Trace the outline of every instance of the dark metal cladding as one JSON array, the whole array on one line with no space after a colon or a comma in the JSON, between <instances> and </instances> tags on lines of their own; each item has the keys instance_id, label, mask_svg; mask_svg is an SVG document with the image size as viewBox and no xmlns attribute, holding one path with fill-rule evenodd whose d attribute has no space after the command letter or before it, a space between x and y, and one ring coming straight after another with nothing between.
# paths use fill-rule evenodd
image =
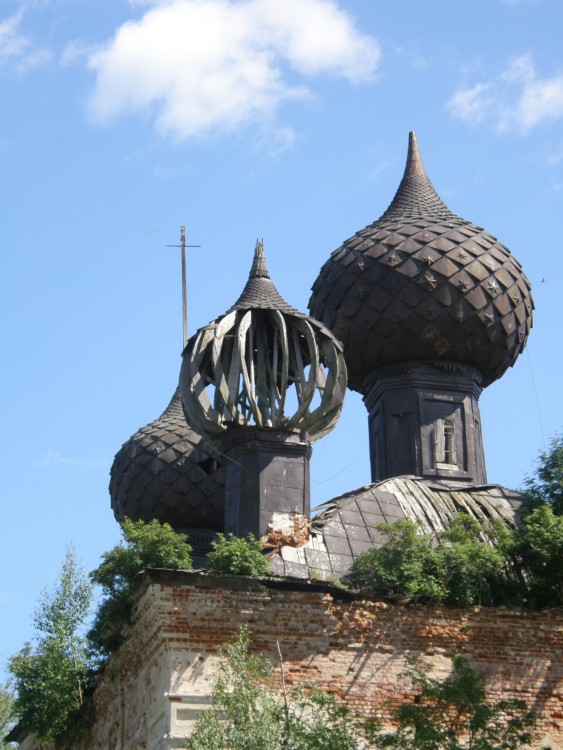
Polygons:
<instances>
[{"instance_id":1,"label":"dark metal cladding","mask_svg":"<svg viewBox=\"0 0 563 750\"><path fill-rule=\"evenodd\" d=\"M302 317L307 317L291 306L282 298L270 277L267 267L265 255L262 243L257 242L253 261L248 280L238 300L227 312L240 309L249 309L253 308L274 309Z\"/></svg>"},{"instance_id":2,"label":"dark metal cladding","mask_svg":"<svg viewBox=\"0 0 563 750\"><path fill-rule=\"evenodd\" d=\"M406 169L394 199L381 218L343 243L323 266L313 286L309 305L311 315L331 328L344 345L350 387L363 393L363 379L377 367L405 361L449 361L472 365L482 374L484 386L500 378L523 350L532 325L533 303L530 284L511 252L493 236L451 212L439 197L425 172L415 135L411 132Z\"/></svg>"},{"instance_id":3,"label":"dark metal cladding","mask_svg":"<svg viewBox=\"0 0 563 750\"><path fill-rule=\"evenodd\" d=\"M160 417L135 433L122 447L115 457L111 470L110 491L112 509L117 520L121 521L126 517L136 520L149 521L153 519L168 523L177 530L204 528L223 530L224 518L224 467L219 453L188 426L184 417L178 388L169 405Z\"/></svg>"}]
</instances>

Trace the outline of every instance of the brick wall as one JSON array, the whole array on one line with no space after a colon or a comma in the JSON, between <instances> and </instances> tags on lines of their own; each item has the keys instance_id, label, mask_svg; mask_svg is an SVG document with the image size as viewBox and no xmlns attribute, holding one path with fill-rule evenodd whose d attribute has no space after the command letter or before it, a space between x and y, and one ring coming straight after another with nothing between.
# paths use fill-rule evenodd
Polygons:
<instances>
[{"instance_id":1,"label":"brick wall","mask_svg":"<svg viewBox=\"0 0 563 750\"><path fill-rule=\"evenodd\" d=\"M250 628L255 649L276 661L278 640L283 654L287 680L291 683L314 683L339 695L361 709L376 712L387 721L394 705L413 698L401 676L408 658L421 657L434 675L446 677L451 668L450 654L458 653L468 657L475 668L489 678L490 692L496 697L523 699L540 714L538 744L549 744L553 750L563 750L563 609L528 614L502 608L478 608L468 611L364 601L324 585L280 580L263 582L250 579L189 572L152 571L145 573L131 628L98 684L95 695L97 722L87 750L176 750L189 732L197 712L206 706L220 646L245 624Z\"/></svg>"}]
</instances>

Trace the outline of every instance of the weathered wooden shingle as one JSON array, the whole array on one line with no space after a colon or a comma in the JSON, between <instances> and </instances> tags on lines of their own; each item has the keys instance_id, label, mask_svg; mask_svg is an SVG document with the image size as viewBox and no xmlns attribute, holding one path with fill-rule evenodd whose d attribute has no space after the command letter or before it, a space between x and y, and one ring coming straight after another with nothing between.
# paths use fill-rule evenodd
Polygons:
<instances>
[{"instance_id":1,"label":"weathered wooden shingle","mask_svg":"<svg viewBox=\"0 0 563 750\"><path fill-rule=\"evenodd\" d=\"M466 512L483 524L495 519L501 519L513 525L523 497L517 492L495 485L471 486L450 488L445 483L431 482L414 476L404 476L382 481L339 496L316 509L321 511L313 521L309 542L299 550L302 554L297 568L294 548L283 547L272 559L273 572L278 575L304 577L303 562L309 571L308 577L325 579L340 578L349 571L355 558L373 544L380 545L385 537L374 528L380 522L392 523L399 519L407 519L417 522L424 533L435 535L447 528L455 515L460 512Z\"/></svg>"}]
</instances>

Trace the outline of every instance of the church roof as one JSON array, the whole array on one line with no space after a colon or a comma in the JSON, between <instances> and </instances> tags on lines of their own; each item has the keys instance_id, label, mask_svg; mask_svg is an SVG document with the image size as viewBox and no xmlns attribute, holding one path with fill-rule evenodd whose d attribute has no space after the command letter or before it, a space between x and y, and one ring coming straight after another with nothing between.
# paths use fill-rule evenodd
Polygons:
<instances>
[{"instance_id":1,"label":"church roof","mask_svg":"<svg viewBox=\"0 0 563 750\"><path fill-rule=\"evenodd\" d=\"M450 488L445 484L429 481L413 476L401 476L375 483L341 495L318 508L321 512L313 520L309 541L301 547L284 546L272 557L272 569L275 574L303 578L340 578L349 571L355 558L374 544L381 544L382 536L374 527L380 522L393 523L401 518L418 522L425 533L434 535L446 529L456 513L464 512L484 523L500 518L513 525L516 512L522 503L522 496L516 492L497 485L468 486L461 488Z\"/></svg>"}]
</instances>

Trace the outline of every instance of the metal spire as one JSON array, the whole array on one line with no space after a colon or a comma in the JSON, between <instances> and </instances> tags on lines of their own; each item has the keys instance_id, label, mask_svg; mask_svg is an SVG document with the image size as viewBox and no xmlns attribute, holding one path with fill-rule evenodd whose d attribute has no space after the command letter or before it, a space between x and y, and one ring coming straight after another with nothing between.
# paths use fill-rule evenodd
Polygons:
<instances>
[{"instance_id":1,"label":"metal spire","mask_svg":"<svg viewBox=\"0 0 563 750\"><path fill-rule=\"evenodd\" d=\"M270 278L269 272L268 272L264 250L263 240L256 240L255 252L249 278L256 278L260 277L265 278Z\"/></svg>"},{"instance_id":2,"label":"metal spire","mask_svg":"<svg viewBox=\"0 0 563 750\"><path fill-rule=\"evenodd\" d=\"M407 158L404 177L413 176L427 176L426 172L419 149L416 133L412 130L409 134L409 141Z\"/></svg>"},{"instance_id":3,"label":"metal spire","mask_svg":"<svg viewBox=\"0 0 563 750\"><path fill-rule=\"evenodd\" d=\"M454 213L449 210L436 191L427 175L420 153L416 134L412 130L409 134L409 143L405 170L399 186L392 202L379 220L391 218L412 219L416 217L443 220L460 219Z\"/></svg>"}]
</instances>

